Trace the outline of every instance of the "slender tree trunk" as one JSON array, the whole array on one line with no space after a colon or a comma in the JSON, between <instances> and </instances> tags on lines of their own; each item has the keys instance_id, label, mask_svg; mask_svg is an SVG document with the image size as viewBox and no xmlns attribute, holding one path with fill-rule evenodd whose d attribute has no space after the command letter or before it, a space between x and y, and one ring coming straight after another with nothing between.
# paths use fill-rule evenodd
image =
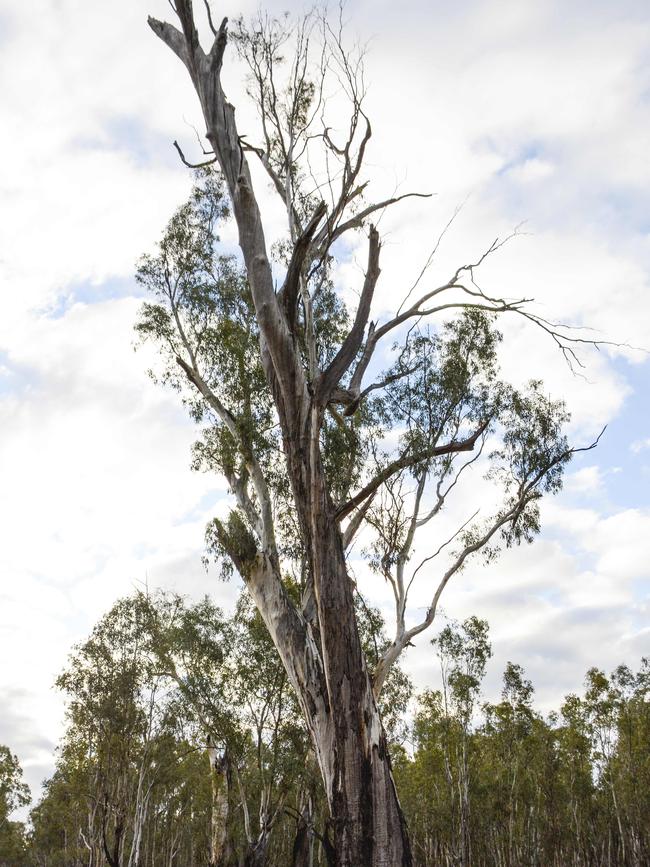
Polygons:
<instances>
[{"instance_id":1,"label":"slender tree trunk","mask_svg":"<svg viewBox=\"0 0 650 867\"><path fill-rule=\"evenodd\" d=\"M308 822L311 818L307 805L304 806L297 819L296 831L292 849L292 863L291 867L310 867L310 863L311 842Z\"/></svg>"},{"instance_id":2,"label":"slender tree trunk","mask_svg":"<svg viewBox=\"0 0 650 867\"><path fill-rule=\"evenodd\" d=\"M229 806L229 760L227 750L222 758L214 761L209 754L209 761L211 785L211 828L210 851L210 867L222 867L224 860L224 854L227 830Z\"/></svg>"},{"instance_id":3,"label":"slender tree trunk","mask_svg":"<svg viewBox=\"0 0 650 867\"><path fill-rule=\"evenodd\" d=\"M469 789L469 775L467 751L467 729L463 727L460 762L459 797L460 839L460 864L464 867L469 867L471 863L470 814Z\"/></svg>"},{"instance_id":4,"label":"slender tree trunk","mask_svg":"<svg viewBox=\"0 0 650 867\"><path fill-rule=\"evenodd\" d=\"M145 781L145 777L148 765L148 755L142 761L139 772L133 824L133 834L130 853L127 867L139 867L140 861L140 853L142 841L142 836L146 821L149 800L151 792L151 786L146 792L144 791Z\"/></svg>"},{"instance_id":5,"label":"slender tree trunk","mask_svg":"<svg viewBox=\"0 0 650 867\"><path fill-rule=\"evenodd\" d=\"M297 824L292 849L292 867L313 867L314 863L315 845L316 838L320 836L313 832L314 814L313 799L311 794L306 794L297 817Z\"/></svg>"},{"instance_id":6,"label":"slender tree trunk","mask_svg":"<svg viewBox=\"0 0 650 867\"><path fill-rule=\"evenodd\" d=\"M268 854L269 836L268 832L262 832L250 848L246 855L245 862L245 867L266 867Z\"/></svg>"}]
</instances>

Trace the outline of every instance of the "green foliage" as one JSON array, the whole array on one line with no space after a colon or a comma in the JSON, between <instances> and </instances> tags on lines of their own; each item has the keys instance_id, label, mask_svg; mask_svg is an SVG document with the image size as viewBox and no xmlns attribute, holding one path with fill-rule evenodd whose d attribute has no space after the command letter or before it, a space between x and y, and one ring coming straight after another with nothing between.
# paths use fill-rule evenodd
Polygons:
<instances>
[{"instance_id":1,"label":"green foliage","mask_svg":"<svg viewBox=\"0 0 650 867\"><path fill-rule=\"evenodd\" d=\"M22 770L16 756L11 753L8 747L0 744L0 817L3 819L10 815L13 811L28 804L30 799L29 789L22 779Z\"/></svg>"},{"instance_id":2,"label":"green foliage","mask_svg":"<svg viewBox=\"0 0 650 867\"><path fill-rule=\"evenodd\" d=\"M448 624L431 643L436 647L441 664L445 694L445 703L451 704L465 729L469 726L486 668L487 662L492 655L491 646L488 639L488 622L471 616L458 627Z\"/></svg>"},{"instance_id":3,"label":"green foliage","mask_svg":"<svg viewBox=\"0 0 650 867\"><path fill-rule=\"evenodd\" d=\"M562 431L569 417L562 403L547 398L538 380L519 392L499 379L498 350L503 337L495 326L496 314L469 306L435 328L414 325L393 349L394 361L376 378L383 384L348 412L329 405L320 429L321 459L333 501L342 502L395 459L395 447L388 447L390 430L400 430L399 453L408 465L388 479L367 519L376 534L367 551L372 566L382 572L393 568L406 532L409 496L391 497L390 486L408 486L425 478L451 483L465 460L462 454L432 455L438 445L466 437L480 425L498 444L486 458L486 476L502 490L503 502L493 515L470 523L458 538L461 547L481 551L488 560L497 556L500 546L532 541L539 530L539 497L560 490L563 470L572 453ZM248 487L254 460L263 474L271 496L276 540L286 570L302 581L305 556L274 403L265 375L256 313L244 271L236 258L221 251L218 227L229 218L229 207L220 175L211 169L199 171L190 198L171 218L155 255L143 257L136 277L155 299L143 305L136 328L141 340L153 342L159 348L161 362L156 377L181 392L193 418L206 425L193 451L193 469L223 474L232 486ZM311 298L309 313L316 338L318 368L325 369L349 330L348 311L330 277L331 260L325 257L306 276ZM229 522L212 522L207 531L208 553L223 563L225 576L232 568L232 551L253 551L255 542L244 533L251 514L235 510ZM311 363L303 337L307 323L307 308L298 304L297 344L306 371ZM240 49L252 57L261 50L254 33L239 32ZM255 489L250 494L252 507L259 507ZM498 535L488 531L499 522ZM269 55L262 63L277 62ZM287 264L280 249L280 264Z\"/></svg>"},{"instance_id":4,"label":"green foliage","mask_svg":"<svg viewBox=\"0 0 650 867\"><path fill-rule=\"evenodd\" d=\"M22 779L22 770L17 757L6 746L0 744L0 867L17 867L24 862L26 851L25 829L22 822L12 820L11 816L14 811L29 804L31 799L29 789Z\"/></svg>"},{"instance_id":5,"label":"green foliage","mask_svg":"<svg viewBox=\"0 0 650 867\"><path fill-rule=\"evenodd\" d=\"M494 386L497 380L497 349L502 336L494 327L494 317L479 311L469 310L444 324L438 331L414 329L409 333L393 366L386 371L384 379L396 379L387 387L383 408L386 420L393 426L406 427L408 432L406 440L414 451L421 451L446 439L453 440L471 422L481 422L493 415L496 407Z\"/></svg>"},{"instance_id":6,"label":"green foliage","mask_svg":"<svg viewBox=\"0 0 650 867\"><path fill-rule=\"evenodd\" d=\"M205 381L216 395L227 405L250 446L265 452L271 446L262 433L269 427L271 418L270 399L259 355L258 332L250 294L245 277L235 258L218 252L219 245L218 226L229 214L221 178L214 172L207 170L197 173L195 186L188 201L175 212L154 256L143 256L135 278L155 297L155 303L147 302L142 307L135 331L143 341L153 341L160 349L163 362L161 378L164 383L183 390L192 415L198 422L207 419L220 425L221 420L214 418L214 410L201 397L185 390L186 376L176 359L188 355L200 366ZM220 461L218 450L212 450L206 457ZM225 465L232 459L226 443Z\"/></svg>"}]
</instances>

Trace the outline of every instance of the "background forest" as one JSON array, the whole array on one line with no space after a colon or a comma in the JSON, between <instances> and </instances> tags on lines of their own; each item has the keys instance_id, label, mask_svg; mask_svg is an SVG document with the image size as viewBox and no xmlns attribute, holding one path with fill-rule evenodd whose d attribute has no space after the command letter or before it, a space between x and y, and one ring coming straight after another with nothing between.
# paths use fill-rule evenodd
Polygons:
<instances>
[{"instance_id":1,"label":"background forest","mask_svg":"<svg viewBox=\"0 0 650 867\"><path fill-rule=\"evenodd\" d=\"M243 595L232 618L206 600L192 604L173 594L135 595L120 600L96 625L88 640L76 647L57 683L67 701L67 729L58 749L56 769L25 823L11 820L12 810L30 801L19 766L9 747L0 748L0 863L5 867L159 867L197 867L211 863L231 867L310 867L328 864L329 838L322 784L292 691L260 617ZM471 617L461 624L448 624L431 643L431 664L441 671L442 688L413 696L411 683L399 668L394 668L381 699L391 744L396 778L417 865L644 865L650 856L650 665L645 658L636 673L621 665L609 676L595 668L587 672L583 694L569 694L557 711L543 717L534 707L534 689L519 664L507 664L500 702L483 703L480 688L491 651L487 622ZM365 652L372 662L384 640L380 615L358 599Z\"/></svg>"}]
</instances>

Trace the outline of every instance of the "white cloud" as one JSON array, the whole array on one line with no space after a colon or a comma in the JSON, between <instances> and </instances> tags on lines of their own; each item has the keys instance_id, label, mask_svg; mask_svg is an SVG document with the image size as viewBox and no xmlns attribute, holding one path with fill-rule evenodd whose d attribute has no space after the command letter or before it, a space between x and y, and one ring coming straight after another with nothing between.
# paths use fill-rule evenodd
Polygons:
<instances>
[{"instance_id":1,"label":"white cloud","mask_svg":"<svg viewBox=\"0 0 650 867\"><path fill-rule=\"evenodd\" d=\"M594 465L581 468L581 469L569 474L565 487L569 490L573 492L585 494L592 494L600 492L603 487L602 471L599 467Z\"/></svg>"},{"instance_id":2,"label":"white cloud","mask_svg":"<svg viewBox=\"0 0 650 867\"><path fill-rule=\"evenodd\" d=\"M555 169L553 163L549 160L533 157L515 165L508 170L508 174L520 183L533 183L542 181L550 177L554 173Z\"/></svg>"}]
</instances>

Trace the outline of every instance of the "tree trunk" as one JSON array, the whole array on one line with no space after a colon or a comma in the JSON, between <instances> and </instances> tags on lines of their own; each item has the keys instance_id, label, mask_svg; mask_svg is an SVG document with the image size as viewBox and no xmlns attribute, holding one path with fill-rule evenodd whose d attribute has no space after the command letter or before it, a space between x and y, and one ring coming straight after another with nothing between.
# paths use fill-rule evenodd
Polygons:
<instances>
[{"instance_id":1,"label":"tree trunk","mask_svg":"<svg viewBox=\"0 0 650 867\"><path fill-rule=\"evenodd\" d=\"M269 834L265 832L260 834L258 838L249 849L246 855L245 862L245 867L266 867L269 841Z\"/></svg>"},{"instance_id":2,"label":"tree trunk","mask_svg":"<svg viewBox=\"0 0 650 867\"><path fill-rule=\"evenodd\" d=\"M225 846L227 830L229 807L229 759L227 749L221 758L214 760L209 752L209 760L211 787L211 826L210 849L210 867L221 867L224 863Z\"/></svg>"},{"instance_id":3,"label":"tree trunk","mask_svg":"<svg viewBox=\"0 0 650 867\"><path fill-rule=\"evenodd\" d=\"M297 820L296 832L292 849L292 862L291 867L309 867L310 851L310 836L308 824L305 816L301 813Z\"/></svg>"},{"instance_id":4,"label":"tree trunk","mask_svg":"<svg viewBox=\"0 0 650 867\"><path fill-rule=\"evenodd\" d=\"M347 571L340 529L321 462L319 437L328 400L360 347L378 274L379 238L371 229L369 261L361 304L354 325L331 364L315 381L308 381L299 350L289 298L297 287L288 285L278 294L267 251L261 216L231 104L226 101L219 75L227 38L225 18L207 55L201 47L194 22L191 0L176 0L175 7L182 29L150 18L151 29L177 54L189 72L201 104L209 139L227 184L260 333L260 354L281 425L286 462L308 567L308 595L315 601L315 611L297 610L286 593L272 528L273 512L265 482L248 442L240 441L260 505L261 537L256 539L244 525L226 526L215 520L219 540L241 574L268 629L298 697L319 764L328 801L336 867L411 867L410 847L393 780L386 739L359 639L351 581ZM310 239L295 248L291 272L300 274ZM201 389L200 380L189 371L190 380Z\"/></svg>"},{"instance_id":5,"label":"tree trunk","mask_svg":"<svg viewBox=\"0 0 650 867\"><path fill-rule=\"evenodd\" d=\"M351 582L347 572L339 530L326 504L321 502L322 508L313 503L312 564L332 727L332 754L326 789L333 828L337 867L352 867L356 865L401 867L411 864L410 846L392 775L386 739L360 643L355 616Z\"/></svg>"}]
</instances>

